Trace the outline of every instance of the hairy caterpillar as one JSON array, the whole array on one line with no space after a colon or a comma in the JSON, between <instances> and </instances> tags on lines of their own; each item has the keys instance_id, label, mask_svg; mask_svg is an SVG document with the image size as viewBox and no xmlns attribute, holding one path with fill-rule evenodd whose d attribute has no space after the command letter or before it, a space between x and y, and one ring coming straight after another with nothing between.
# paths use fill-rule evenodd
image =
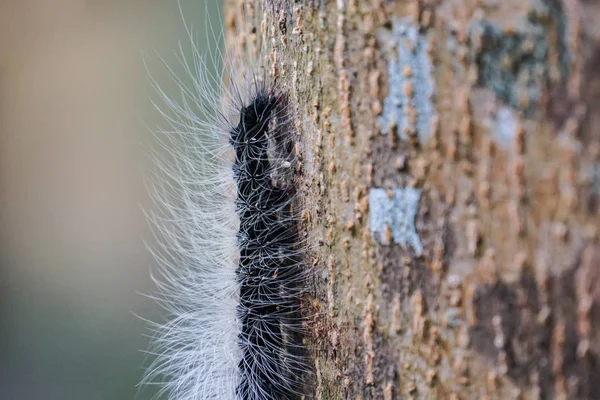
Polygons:
<instances>
[{"instance_id":1,"label":"hairy caterpillar","mask_svg":"<svg viewBox=\"0 0 600 400\"><path fill-rule=\"evenodd\" d=\"M170 128L160 130L158 137L168 156L158 156L155 197L159 203L158 211L150 215L160 246L154 252L162 267L161 276L155 280L159 293L156 297L172 316L166 324L157 324L153 350L156 356L145 381L162 384L162 391L174 400L223 399L293 399L300 396L302 374L307 371L301 339L302 322L299 300L303 287L304 274L301 261L301 245L297 229L298 215L295 205L294 173L297 164L292 143L294 132L290 109L283 87L265 74L244 71L245 61L228 58L223 69L215 75L209 74L207 61L215 58L203 56L194 45L192 32L188 29L193 49L191 59L182 54L181 61L190 84L174 76L181 93L181 100L175 100L157 88L167 111L161 111ZM222 85L226 77L230 80L229 87Z\"/></svg>"}]
</instances>

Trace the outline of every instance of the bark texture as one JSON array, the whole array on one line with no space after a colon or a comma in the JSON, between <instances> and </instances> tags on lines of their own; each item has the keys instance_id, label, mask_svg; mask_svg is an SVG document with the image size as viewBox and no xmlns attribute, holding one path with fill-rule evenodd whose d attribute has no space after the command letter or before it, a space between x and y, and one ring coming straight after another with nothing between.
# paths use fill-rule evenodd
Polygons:
<instances>
[{"instance_id":1,"label":"bark texture","mask_svg":"<svg viewBox=\"0 0 600 400\"><path fill-rule=\"evenodd\" d=\"M590 0L297 0L229 0L225 7L230 46L258 45L257 57L283 87L296 114L303 230L310 249L306 263L315 270L311 295L306 300L308 343L314 367L310 395L320 399L546 399L600 399L600 116L600 3Z\"/></svg>"}]
</instances>

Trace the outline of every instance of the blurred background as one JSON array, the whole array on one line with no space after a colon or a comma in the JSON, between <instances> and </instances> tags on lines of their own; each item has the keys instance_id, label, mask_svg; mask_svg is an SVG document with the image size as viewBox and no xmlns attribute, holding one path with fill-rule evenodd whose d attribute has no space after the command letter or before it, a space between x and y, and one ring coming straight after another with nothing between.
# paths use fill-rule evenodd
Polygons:
<instances>
[{"instance_id":1,"label":"blurred background","mask_svg":"<svg viewBox=\"0 0 600 400\"><path fill-rule=\"evenodd\" d=\"M190 51L177 0L0 0L0 400L151 399L155 393L151 388L136 388L150 360L146 355L148 324L136 315L157 321L162 313L145 295L153 292L150 272L157 267L143 243L153 240L143 210L152 207L144 182L153 164L148 154L153 142L151 129L161 122L150 101L156 97L143 61L162 88L173 94L175 89L160 58L178 70L176 58L179 42ZM221 29L220 0L180 0L185 20L203 35L208 11L214 28Z\"/></svg>"}]
</instances>

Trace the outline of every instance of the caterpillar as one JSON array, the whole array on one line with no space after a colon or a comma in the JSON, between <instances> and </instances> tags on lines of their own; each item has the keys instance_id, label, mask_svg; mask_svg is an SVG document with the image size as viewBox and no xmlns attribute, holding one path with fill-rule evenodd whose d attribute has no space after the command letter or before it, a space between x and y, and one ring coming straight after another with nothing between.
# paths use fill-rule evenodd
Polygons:
<instances>
[{"instance_id":1,"label":"caterpillar","mask_svg":"<svg viewBox=\"0 0 600 400\"><path fill-rule=\"evenodd\" d=\"M180 60L187 77L187 82L173 74L182 99L173 99L156 85L162 104L158 108L168 127L159 130L156 137L167 155L157 155L153 191L158 210L149 214L159 245L152 249L161 266L160 275L154 278L159 293L154 296L168 311L170 319L162 324L155 324L152 353L156 355L144 381L161 384L161 393L173 400L223 399L262 400L300 398L302 390L302 377L308 370L302 338L302 321L300 299L305 286L295 184L297 164L293 143L295 133L291 109L283 86L263 72L245 72L247 60L225 57L224 67L214 75L209 72L214 56L203 55L194 44L192 31L187 30L193 47L191 59L182 52Z\"/></svg>"}]
</instances>

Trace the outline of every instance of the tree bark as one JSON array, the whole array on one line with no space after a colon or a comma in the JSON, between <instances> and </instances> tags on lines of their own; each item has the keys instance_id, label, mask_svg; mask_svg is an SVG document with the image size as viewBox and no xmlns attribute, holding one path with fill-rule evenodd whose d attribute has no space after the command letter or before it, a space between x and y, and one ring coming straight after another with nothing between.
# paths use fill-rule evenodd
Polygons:
<instances>
[{"instance_id":1,"label":"tree bark","mask_svg":"<svg viewBox=\"0 0 600 400\"><path fill-rule=\"evenodd\" d=\"M313 367L312 396L321 399L476 399L600 398L600 249L598 241L600 222L600 119L600 3L589 0L329 0L228 0L226 15L229 45L259 43L258 57L285 91L297 119L302 226L308 245L307 265L315 270L306 306L309 348Z\"/></svg>"}]
</instances>

